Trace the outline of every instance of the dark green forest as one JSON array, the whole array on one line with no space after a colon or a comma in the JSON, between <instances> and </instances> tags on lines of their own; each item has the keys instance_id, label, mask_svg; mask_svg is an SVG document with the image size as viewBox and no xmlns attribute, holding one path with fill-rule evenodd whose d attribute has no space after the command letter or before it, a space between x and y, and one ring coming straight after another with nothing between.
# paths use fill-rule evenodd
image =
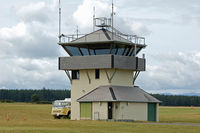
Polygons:
<instances>
[{"instance_id":1,"label":"dark green forest","mask_svg":"<svg viewBox=\"0 0 200 133\"><path fill-rule=\"evenodd\" d=\"M70 90L56 90L48 89L42 88L44 89L36 90L27 89L21 90L22 89L18 90L14 89L13 90L7 89L0 89L0 101L3 102L28 102L45 103L50 103L55 100L60 100L71 97L70 96Z\"/></svg>"},{"instance_id":2,"label":"dark green forest","mask_svg":"<svg viewBox=\"0 0 200 133\"><path fill-rule=\"evenodd\" d=\"M163 102L159 105L166 106L200 106L200 96L191 96L175 95L166 95L156 94L152 94L152 96L153 96Z\"/></svg>"},{"instance_id":3,"label":"dark green forest","mask_svg":"<svg viewBox=\"0 0 200 133\"><path fill-rule=\"evenodd\" d=\"M57 100L61 100L66 98L70 98L70 90L58 90L46 89L44 88L39 90L27 89L21 90L23 89L0 89L0 102L26 102L45 103L52 103L52 101ZM154 94L150 94L163 102L159 105L168 106L200 106L200 96L190 96L174 95L170 95Z\"/></svg>"}]
</instances>

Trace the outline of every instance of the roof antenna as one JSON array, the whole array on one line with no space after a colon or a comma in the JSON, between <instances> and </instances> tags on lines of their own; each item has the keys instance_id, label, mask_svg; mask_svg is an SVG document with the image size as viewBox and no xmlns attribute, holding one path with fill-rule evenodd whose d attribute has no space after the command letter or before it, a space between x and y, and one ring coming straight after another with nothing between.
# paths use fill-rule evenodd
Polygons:
<instances>
[{"instance_id":1,"label":"roof antenna","mask_svg":"<svg viewBox=\"0 0 200 133\"><path fill-rule=\"evenodd\" d=\"M61 41L61 4L60 0L59 1L59 44Z\"/></svg>"},{"instance_id":2,"label":"roof antenna","mask_svg":"<svg viewBox=\"0 0 200 133\"><path fill-rule=\"evenodd\" d=\"M93 31L95 31L95 22L96 24L95 15L95 5L93 8Z\"/></svg>"},{"instance_id":3,"label":"roof antenna","mask_svg":"<svg viewBox=\"0 0 200 133\"><path fill-rule=\"evenodd\" d=\"M79 31L78 26L78 24L76 28L78 29L76 29L77 37L78 38Z\"/></svg>"},{"instance_id":4,"label":"roof antenna","mask_svg":"<svg viewBox=\"0 0 200 133\"><path fill-rule=\"evenodd\" d=\"M114 10L113 12L114 8L113 0L112 1L112 11L111 15L112 19L112 41L113 39L113 24L114 18L113 20L114 16Z\"/></svg>"}]
</instances>

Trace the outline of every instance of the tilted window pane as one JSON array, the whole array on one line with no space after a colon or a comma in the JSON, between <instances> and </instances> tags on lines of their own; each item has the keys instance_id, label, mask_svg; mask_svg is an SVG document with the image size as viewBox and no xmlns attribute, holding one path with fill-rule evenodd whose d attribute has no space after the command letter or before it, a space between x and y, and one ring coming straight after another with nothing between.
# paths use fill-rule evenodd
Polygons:
<instances>
[{"instance_id":1,"label":"tilted window pane","mask_svg":"<svg viewBox=\"0 0 200 133\"><path fill-rule=\"evenodd\" d=\"M95 53L93 49L88 49L90 50L90 54L93 55L95 55Z\"/></svg>"},{"instance_id":2,"label":"tilted window pane","mask_svg":"<svg viewBox=\"0 0 200 133\"><path fill-rule=\"evenodd\" d=\"M133 50L132 56L135 56L135 50ZM136 53L137 53L137 52L140 48L137 47L136 49ZM138 54L136 54L136 55L137 55Z\"/></svg>"},{"instance_id":3,"label":"tilted window pane","mask_svg":"<svg viewBox=\"0 0 200 133\"><path fill-rule=\"evenodd\" d=\"M89 55L88 50L87 48L80 48L84 56L85 55Z\"/></svg>"},{"instance_id":4,"label":"tilted window pane","mask_svg":"<svg viewBox=\"0 0 200 133\"><path fill-rule=\"evenodd\" d=\"M118 48L117 56L118 55L122 55L122 54L124 50L124 48Z\"/></svg>"},{"instance_id":5,"label":"tilted window pane","mask_svg":"<svg viewBox=\"0 0 200 133\"><path fill-rule=\"evenodd\" d=\"M95 49L97 55L109 54L110 50L111 49Z\"/></svg>"},{"instance_id":6,"label":"tilted window pane","mask_svg":"<svg viewBox=\"0 0 200 133\"><path fill-rule=\"evenodd\" d=\"M112 48L111 54L116 54L117 50L117 48Z\"/></svg>"},{"instance_id":7,"label":"tilted window pane","mask_svg":"<svg viewBox=\"0 0 200 133\"><path fill-rule=\"evenodd\" d=\"M74 56L81 56L81 54L78 48L77 47L65 46L70 53Z\"/></svg>"},{"instance_id":8,"label":"tilted window pane","mask_svg":"<svg viewBox=\"0 0 200 133\"><path fill-rule=\"evenodd\" d=\"M127 48L126 52L123 54L126 56L128 56L131 51L131 47Z\"/></svg>"}]
</instances>

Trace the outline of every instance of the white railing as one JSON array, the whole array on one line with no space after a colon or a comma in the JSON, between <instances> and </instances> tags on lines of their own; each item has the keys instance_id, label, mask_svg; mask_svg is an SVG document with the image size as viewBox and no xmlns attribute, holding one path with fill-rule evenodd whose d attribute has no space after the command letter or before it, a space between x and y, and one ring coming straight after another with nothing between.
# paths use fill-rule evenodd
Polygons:
<instances>
[{"instance_id":1,"label":"white railing","mask_svg":"<svg viewBox=\"0 0 200 133\"><path fill-rule=\"evenodd\" d=\"M113 35L114 36L113 39L112 38L112 33L110 33L112 32L108 33L108 37L110 37L110 40L118 40L123 41L127 41L131 42L135 44L145 45L145 38L143 37L141 37L134 35L121 34L121 33L114 32ZM81 39L81 41L86 42L90 42L91 40L91 36L89 37L88 35L90 34L77 34L65 35L63 34L58 37L61 39L61 43L67 43L72 42L78 39ZM104 41L106 37L105 34L106 33L92 33L92 41Z\"/></svg>"}]
</instances>

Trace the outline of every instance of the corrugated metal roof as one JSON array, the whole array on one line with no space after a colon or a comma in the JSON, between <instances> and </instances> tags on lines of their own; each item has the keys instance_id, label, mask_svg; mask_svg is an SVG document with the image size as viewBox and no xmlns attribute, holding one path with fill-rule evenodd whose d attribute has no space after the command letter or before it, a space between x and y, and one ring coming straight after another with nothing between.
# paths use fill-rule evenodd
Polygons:
<instances>
[{"instance_id":1,"label":"corrugated metal roof","mask_svg":"<svg viewBox=\"0 0 200 133\"><path fill-rule=\"evenodd\" d=\"M79 102L90 102L97 101L95 102L106 101L116 101L133 102L144 102L157 103L162 102L150 95L148 93L136 86L132 87L133 86L119 86L111 85L107 85L105 86L100 86L77 100Z\"/></svg>"}]
</instances>

